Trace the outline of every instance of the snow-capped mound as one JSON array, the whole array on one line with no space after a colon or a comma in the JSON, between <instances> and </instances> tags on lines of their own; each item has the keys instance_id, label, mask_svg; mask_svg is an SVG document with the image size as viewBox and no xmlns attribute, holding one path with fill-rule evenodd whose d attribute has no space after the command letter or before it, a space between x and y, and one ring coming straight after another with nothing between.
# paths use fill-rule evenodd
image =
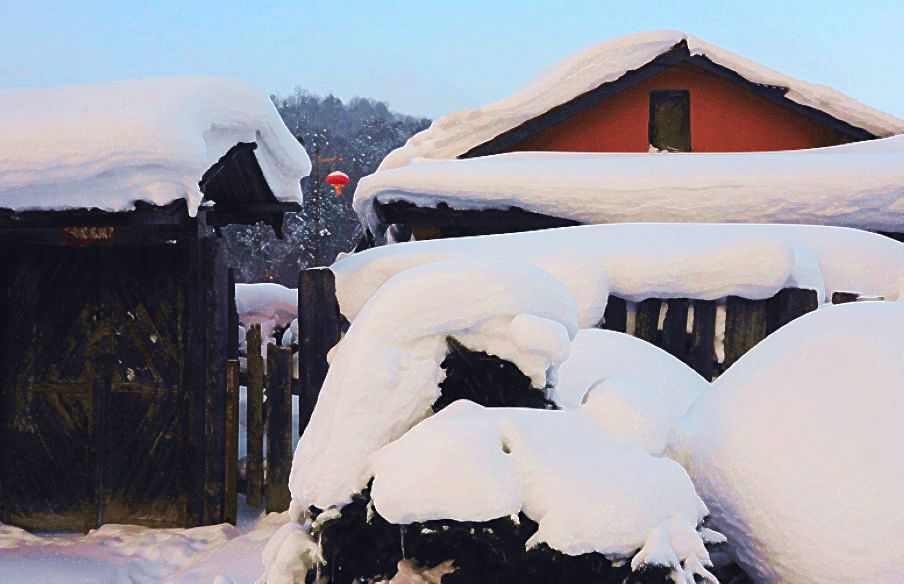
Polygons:
<instances>
[{"instance_id":1,"label":"snow-capped mound","mask_svg":"<svg viewBox=\"0 0 904 584\"><path fill-rule=\"evenodd\" d=\"M904 540L904 350L904 303L866 302L820 309L791 322L754 347L737 362L693 406L679 425L674 454L688 471L712 513L713 526L726 534L741 563L762 582L904 582L901 544Z\"/></svg>"},{"instance_id":2,"label":"snow-capped mound","mask_svg":"<svg viewBox=\"0 0 904 584\"><path fill-rule=\"evenodd\" d=\"M769 298L786 285L814 289L822 300L828 300L835 290L896 299L904 292L904 245L892 239L855 229L804 225L676 224L632 224L591 225L508 234L423 241L378 247L346 257L330 266L336 277L336 290L342 313L351 321L381 285L398 272L422 264L457 258L485 258L528 262L552 274L565 284L577 301L582 329L595 327L602 318L609 293L634 302L650 297L716 299L732 295L753 299Z\"/></svg>"},{"instance_id":3,"label":"snow-capped mound","mask_svg":"<svg viewBox=\"0 0 904 584\"><path fill-rule=\"evenodd\" d=\"M568 344L577 331L577 308L567 288L550 274L527 263L484 259L439 262L406 270L387 281L361 311L337 349L309 425L296 450L290 480L294 509L306 509L310 504L322 509L345 504L368 484L367 459L374 452L399 437L428 415L441 392L438 386L446 374L440 366L447 352L446 336L452 336L471 349L490 353L513 363L533 380L534 387L543 387L556 366L567 357Z\"/></svg>"},{"instance_id":4,"label":"snow-capped mound","mask_svg":"<svg viewBox=\"0 0 904 584\"><path fill-rule=\"evenodd\" d=\"M468 401L458 401L420 424L372 457L373 480L372 495L376 511L391 522L401 524L442 519L481 521L522 512L539 523L539 528L527 542L528 549L542 543L571 556L597 552L614 559L635 556L632 566L667 565L693 582L693 574L710 563L703 536L696 529L707 512L685 471L672 460L654 457L635 447L615 444L584 410L550 411L510 408L484 408Z\"/></svg>"},{"instance_id":5,"label":"snow-capped mound","mask_svg":"<svg viewBox=\"0 0 904 584\"><path fill-rule=\"evenodd\" d=\"M257 142L254 154L276 199L298 203L301 199L300 179L311 171L309 157L284 124L266 94L242 82L229 78L153 78L42 89L0 91L0 207L19 211L95 208L107 211L131 210L137 200L162 205L186 198L190 215L196 214L202 197L198 184L206 170L238 142Z\"/></svg>"},{"instance_id":6,"label":"snow-capped mound","mask_svg":"<svg viewBox=\"0 0 904 584\"><path fill-rule=\"evenodd\" d=\"M478 109L460 111L437 120L427 129L415 135L402 147L389 154L381 164L379 171L405 166L417 158L438 159L453 159L513 128L606 83L614 81L629 71L638 69L684 40L691 55L700 55L739 74L750 82L789 88L784 97L800 104L814 108L882 138L904 132L904 122L892 115L879 111L828 87L797 80L680 31L651 31L623 36L596 44L566 58L542 72L514 95Z\"/></svg>"},{"instance_id":7,"label":"snow-capped mound","mask_svg":"<svg viewBox=\"0 0 904 584\"><path fill-rule=\"evenodd\" d=\"M573 341L568 359L559 367L558 382L552 393L552 400L563 408L574 408L579 407L588 391L597 381L623 377L633 379L657 390L671 416L681 417L696 399L710 388L710 384L692 369L672 355L646 341L624 333L599 329L581 329Z\"/></svg>"},{"instance_id":8,"label":"snow-capped mound","mask_svg":"<svg viewBox=\"0 0 904 584\"><path fill-rule=\"evenodd\" d=\"M588 224L635 222L717 222L822 224L886 231L904 231L904 135L885 139L823 148L776 152L644 154L626 153L517 152L467 159L423 161L371 175L361 181L354 195L354 208L373 233L382 233L374 204L405 201L427 208L443 203L454 209L507 209L511 207Z\"/></svg>"}]
</instances>

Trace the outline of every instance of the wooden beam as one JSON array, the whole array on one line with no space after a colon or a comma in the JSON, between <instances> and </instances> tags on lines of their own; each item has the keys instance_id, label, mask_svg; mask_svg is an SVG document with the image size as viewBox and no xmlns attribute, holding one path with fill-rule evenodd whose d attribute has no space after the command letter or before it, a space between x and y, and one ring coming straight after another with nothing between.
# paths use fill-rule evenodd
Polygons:
<instances>
[{"instance_id":1,"label":"wooden beam","mask_svg":"<svg viewBox=\"0 0 904 584\"><path fill-rule=\"evenodd\" d=\"M609 295L604 313L603 320L599 323L598 328L622 332L627 332L627 302L623 299L613 295Z\"/></svg>"},{"instance_id":2,"label":"wooden beam","mask_svg":"<svg viewBox=\"0 0 904 584\"><path fill-rule=\"evenodd\" d=\"M239 383L238 379L240 366L238 359L230 359L227 363L227 369L225 421L226 428L225 445L226 456L225 463L225 521L234 525L237 521L238 467L239 417Z\"/></svg>"},{"instance_id":3,"label":"wooden beam","mask_svg":"<svg viewBox=\"0 0 904 584\"><path fill-rule=\"evenodd\" d=\"M635 324L635 331L633 335L654 344L658 344L658 323L661 301L655 298L650 298L637 303L636 307Z\"/></svg>"},{"instance_id":4,"label":"wooden beam","mask_svg":"<svg viewBox=\"0 0 904 584\"><path fill-rule=\"evenodd\" d=\"M693 305L694 315L690 353L690 366L708 381L712 381L715 371L715 363L716 359L714 345L716 314L716 301L694 300Z\"/></svg>"},{"instance_id":5,"label":"wooden beam","mask_svg":"<svg viewBox=\"0 0 904 584\"><path fill-rule=\"evenodd\" d=\"M247 504L252 507L263 507L263 484L264 480L263 469L263 434L264 430L263 417L263 360L261 350L261 324L253 324L246 333L247 375L246 397L247 409L247 431L246 435L247 445L246 454Z\"/></svg>"},{"instance_id":6,"label":"wooden beam","mask_svg":"<svg viewBox=\"0 0 904 584\"><path fill-rule=\"evenodd\" d=\"M292 354L290 349L270 343L267 348L268 380L266 407L268 411L268 435L265 507L266 512L281 512L288 509L291 498L288 485L292 462L292 399L291 394Z\"/></svg>"},{"instance_id":7,"label":"wooden beam","mask_svg":"<svg viewBox=\"0 0 904 584\"><path fill-rule=\"evenodd\" d=\"M795 288L786 288L781 290L772 298L767 301L767 320L766 335L770 334L782 326L806 313L817 309L819 303L817 294L815 290Z\"/></svg>"},{"instance_id":8,"label":"wooden beam","mask_svg":"<svg viewBox=\"0 0 904 584\"><path fill-rule=\"evenodd\" d=\"M752 300L735 296L728 296L726 303L725 356L724 365L726 369L730 366L766 336L766 300Z\"/></svg>"},{"instance_id":9,"label":"wooden beam","mask_svg":"<svg viewBox=\"0 0 904 584\"><path fill-rule=\"evenodd\" d=\"M688 299L669 299L665 301L667 309L661 334L661 346L664 350L686 363L690 363L689 347L687 330L688 310L690 303Z\"/></svg>"},{"instance_id":10,"label":"wooden beam","mask_svg":"<svg viewBox=\"0 0 904 584\"><path fill-rule=\"evenodd\" d=\"M300 398L299 433L303 434L313 412L319 393L328 371L327 354L339 341L341 334L341 315L335 288L335 275L327 268L314 268L300 271L298 288L299 300L298 309L299 331L299 356Z\"/></svg>"}]
</instances>

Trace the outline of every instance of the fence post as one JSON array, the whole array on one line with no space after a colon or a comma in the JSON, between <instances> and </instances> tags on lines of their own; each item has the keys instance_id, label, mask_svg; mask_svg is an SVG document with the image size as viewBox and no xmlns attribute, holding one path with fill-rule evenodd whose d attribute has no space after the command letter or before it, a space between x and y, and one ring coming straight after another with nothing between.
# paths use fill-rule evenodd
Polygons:
<instances>
[{"instance_id":1,"label":"fence post","mask_svg":"<svg viewBox=\"0 0 904 584\"><path fill-rule=\"evenodd\" d=\"M708 381L712 381L714 373L715 361L715 355L714 344L717 306L715 301L699 300L693 300L694 314L690 354L690 366Z\"/></svg>"},{"instance_id":2,"label":"fence post","mask_svg":"<svg viewBox=\"0 0 904 584\"><path fill-rule=\"evenodd\" d=\"M247 447L246 454L247 504L252 507L263 507L263 359L261 353L261 324L255 324L248 329L246 334L247 360L247 385L246 389L247 409L247 431L246 435Z\"/></svg>"},{"instance_id":3,"label":"fence post","mask_svg":"<svg viewBox=\"0 0 904 584\"><path fill-rule=\"evenodd\" d=\"M689 300L681 298L665 300L667 308L662 329L661 345L663 349L685 363L689 363L687 325Z\"/></svg>"},{"instance_id":4,"label":"fence post","mask_svg":"<svg viewBox=\"0 0 904 584\"><path fill-rule=\"evenodd\" d=\"M240 367L238 359L231 359L227 361L226 381L226 406L225 410L226 428L225 448L226 452L225 473L225 521L234 525L237 521L238 464L239 405L239 375Z\"/></svg>"},{"instance_id":5,"label":"fence post","mask_svg":"<svg viewBox=\"0 0 904 584\"><path fill-rule=\"evenodd\" d=\"M327 353L339 341L341 333L341 316L335 286L335 274L328 268L314 268L300 271L298 291L299 353L299 436L303 433L309 421L328 370Z\"/></svg>"},{"instance_id":6,"label":"fence post","mask_svg":"<svg viewBox=\"0 0 904 584\"><path fill-rule=\"evenodd\" d=\"M271 343L267 350L267 361L268 381L266 405L268 412L268 436L265 509L268 512L281 512L289 509L290 495L288 484L292 461L292 354L290 349L277 346Z\"/></svg>"},{"instance_id":7,"label":"fence post","mask_svg":"<svg viewBox=\"0 0 904 584\"><path fill-rule=\"evenodd\" d=\"M781 290L772 298L767 301L767 324L766 335L770 334L782 326L806 313L816 309L819 305L816 290L796 288L786 288Z\"/></svg>"},{"instance_id":8,"label":"fence post","mask_svg":"<svg viewBox=\"0 0 904 584\"><path fill-rule=\"evenodd\" d=\"M636 306L636 310L635 329L634 336L645 340L653 344L657 344L658 332L658 323L661 301L655 298L650 298L639 302Z\"/></svg>"},{"instance_id":9,"label":"fence post","mask_svg":"<svg viewBox=\"0 0 904 584\"><path fill-rule=\"evenodd\" d=\"M726 303L725 352L724 367L728 368L750 349L766 336L766 300L752 300L735 296L728 296Z\"/></svg>"},{"instance_id":10,"label":"fence post","mask_svg":"<svg viewBox=\"0 0 904 584\"><path fill-rule=\"evenodd\" d=\"M627 302L623 299L609 294L604 314L603 321L597 326L599 328L621 332L627 332Z\"/></svg>"}]
</instances>

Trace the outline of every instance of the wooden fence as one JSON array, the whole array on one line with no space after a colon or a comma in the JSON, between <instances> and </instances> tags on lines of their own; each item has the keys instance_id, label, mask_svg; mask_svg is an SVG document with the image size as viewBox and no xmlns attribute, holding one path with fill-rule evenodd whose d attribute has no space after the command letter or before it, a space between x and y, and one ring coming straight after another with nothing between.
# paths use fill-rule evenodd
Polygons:
<instances>
[{"instance_id":1,"label":"wooden fence","mask_svg":"<svg viewBox=\"0 0 904 584\"><path fill-rule=\"evenodd\" d=\"M339 340L347 323L340 313L335 291L334 273L325 267L301 271L299 282L298 378L293 376L293 354L291 349L268 344L263 358L260 325L252 326L246 335L247 363L245 371L238 372L238 363L230 364L227 422L230 426L238 424L238 379L247 388L245 491L249 506L263 507L268 511L285 511L289 504L288 480L292 459L292 395L298 395L299 435L304 434L328 369L327 354ZM814 290L785 288L771 298L754 300L733 296L721 300L667 299L648 299L633 304L615 296L610 296L600 328L626 332L660 347L686 363L708 380L712 380L761 340L788 322L817 308L819 300ZM837 292L831 297L835 304L860 300L856 294ZM227 492L236 493L235 480L229 477L237 474L227 462ZM227 441L227 452L237 460L237 445Z\"/></svg>"}]
</instances>

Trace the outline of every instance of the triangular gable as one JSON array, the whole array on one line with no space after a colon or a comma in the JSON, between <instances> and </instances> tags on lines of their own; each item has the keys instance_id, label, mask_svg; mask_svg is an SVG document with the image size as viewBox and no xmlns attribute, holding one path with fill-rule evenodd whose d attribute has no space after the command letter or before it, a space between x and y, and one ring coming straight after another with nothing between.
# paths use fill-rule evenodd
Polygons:
<instances>
[{"instance_id":1,"label":"triangular gable","mask_svg":"<svg viewBox=\"0 0 904 584\"><path fill-rule=\"evenodd\" d=\"M470 158L507 152L520 143L577 115L621 92L681 63L689 63L709 73L752 92L768 101L782 106L822 125L827 126L852 141L874 140L878 136L862 128L853 125L816 108L787 99L788 87L757 83L750 81L732 69L716 63L704 55L690 53L686 39L682 39L670 49L639 68L629 71L615 81L607 82L513 128L460 154L457 158Z\"/></svg>"}]
</instances>

